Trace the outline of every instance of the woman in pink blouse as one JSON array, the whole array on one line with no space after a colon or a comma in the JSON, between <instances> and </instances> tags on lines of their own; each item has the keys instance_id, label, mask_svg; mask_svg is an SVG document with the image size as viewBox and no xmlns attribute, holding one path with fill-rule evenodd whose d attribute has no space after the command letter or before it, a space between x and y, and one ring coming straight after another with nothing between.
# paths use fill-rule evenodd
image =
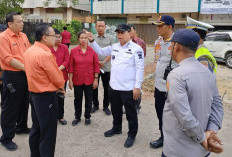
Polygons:
<instances>
[{"instance_id":1,"label":"woman in pink blouse","mask_svg":"<svg viewBox=\"0 0 232 157\"><path fill-rule=\"evenodd\" d=\"M98 73L100 72L98 56L90 46L88 46L88 42L87 35L84 31L82 31L78 33L78 37L80 44L80 45L76 47L71 50L70 59L69 74L70 72L69 79L69 85L70 89L74 89L74 96L75 118L72 123L73 126L77 125L80 121L81 119L82 107L82 103L83 93L84 91L85 97L85 124L87 125L91 123L90 119L91 115L90 115L92 103L92 97L93 89L97 88L98 84Z\"/></svg>"},{"instance_id":2,"label":"woman in pink blouse","mask_svg":"<svg viewBox=\"0 0 232 157\"><path fill-rule=\"evenodd\" d=\"M55 30L56 42L54 47L52 48L51 49L52 53L55 55L57 64L59 68L63 73L64 78L65 82L65 83L64 87L66 91L66 86L68 78L68 74L69 56L69 51L67 46L63 44L61 44L61 37L60 33L57 29L53 29ZM67 122L64 118L64 96L63 96L60 94L59 93L57 97L58 101L58 113L57 118L59 122L63 125L66 125L67 123Z\"/></svg>"}]
</instances>

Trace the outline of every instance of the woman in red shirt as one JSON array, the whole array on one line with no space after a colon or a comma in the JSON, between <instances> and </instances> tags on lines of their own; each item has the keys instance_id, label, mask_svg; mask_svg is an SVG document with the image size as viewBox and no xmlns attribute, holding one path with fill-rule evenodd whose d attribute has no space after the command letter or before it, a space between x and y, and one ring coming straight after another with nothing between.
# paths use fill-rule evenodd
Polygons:
<instances>
[{"instance_id":1,"label":"woman in red shirt","mask_svg":"<svg viewBox=\"0 0 232 157\"><path fill-rule=\"evenodd\" d=\"M64 44L68 46L68 48L69 48L71 36L71 33L67 31L67 27L65 26L63 27L64 31L61 33L62 39L62 44Z\"/></svg>"},{"instance_id":2,"label":"woman in red shirt","mask_svg":"<svg viewBox=\"0 0 232 157\"><path fill-rule=\"evenodd\" d=\"M56 38L56 42L54 47L52 48L51 49L52 53L55 55L57 64L59 68L63 73L63 74L65 81L64 89L66 90L66 86L68 79L68 74L69 56L69 51L67 46L63 44L61 44L61 38L60 31L59 31L56 29L54 29ZM64 96L63 96L60 94L57 95L58 103L58 113L57 118L59 122L63 125L66 125L67 123L67 122L64 118Z\"/></svg>"},{"instance_id":3,"label":"woman in red shirt","mask_svg":"<svg viewBox=\"0 0 232 157\"><path fill-rule=\"evenodd\" d=\"M72 123L73 126L77 125L79 121L80 123L81 117L82 109L82 105L83 91L85 95L85 124L87 125L91 123L90 119L91 115L90 115L92 103L92 97L93 89L97 88L98 84L98 73L100 73L99 63L98 56L95 52L88 44L87 34L83 31L82 31L78 33L78 37L80 44L80 45L76 47L71 50L70 59L69 74L70 72L69 79L69 86L72 91L73 85L74 87L74 96L75 118Z\"/></svg>"}]
</instances>

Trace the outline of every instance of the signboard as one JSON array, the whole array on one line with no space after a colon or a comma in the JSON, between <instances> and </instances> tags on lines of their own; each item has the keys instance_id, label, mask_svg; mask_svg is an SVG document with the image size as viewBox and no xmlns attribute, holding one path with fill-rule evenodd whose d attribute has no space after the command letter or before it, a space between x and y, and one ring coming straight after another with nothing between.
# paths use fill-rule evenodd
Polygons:
<instances>
[{"instance_id":1,"label":"signboard","mask_svg":"<svg viewBox=\"0 0 232 157\"><path fill-rule=\"evenodd\" d=\"M232 0L201 0L201 14L232 14Z\"/></svg>"}]
</instances>

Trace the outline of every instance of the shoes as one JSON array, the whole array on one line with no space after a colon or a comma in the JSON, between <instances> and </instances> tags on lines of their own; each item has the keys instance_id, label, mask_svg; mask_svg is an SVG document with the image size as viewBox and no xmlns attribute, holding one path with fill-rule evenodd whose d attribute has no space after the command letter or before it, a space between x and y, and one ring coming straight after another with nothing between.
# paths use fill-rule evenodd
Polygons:
<instances>
[{"instance_id":1,"label":"shoes","mask_svg":"<svg viewBox=\"0 0 232 157\"><path fill-rule=\"evenodd\" d=\"M112 129L109 130L104 133L104 136L107 137L111 137L115 135L116 134L120 134L123 132L120 130L118 131L112 128Z\"/></svg>"},{"instance_id":2,"label":"shoes","mask_svg":"<svg viewBox=\"0 0 232 157\"><path fill-rule=\"evenodd\" d=\"M79 118L77 119L75 119L72 121L72 125L75 126L82 120Z\"/></svg>"},{"instance_id":3,"label":"shoes","mask_svg":"<svg viewBox=\"0 0 232 157\"><path fill-rule=\"evenodd\" d=\"M91 110L91 113L95 113L98 109L99 111L99 107L93 106Z\"/></svg>"},{"instance_id":4,"label":"shoes","mask_svg":"<svg viewBox=\"0 0 232 157\"><path fill-rule=\"evenodd\" d=\"M6 149L10 151L14 151L18 149L18 148L17 144L11 141L9 142L1 142L1 145L5 147Z\"/></svg>"},{"instance_id":5,"label":"shoes","mask_svg":"<svg viewBox=\"0 0 232 157\"><path fill-rule=\"evenodd\" d=\"M160 137L158 140L150 142L150 147L154 149L159 148L163 146L163 137Z\"/></svg>"},{"instance_id":6,"label":"shoes","mask_svg":"<svg viewBox=\"0 0 232 157\"><path fill-rule=\"evenodd\" d=\"M91 122L91 120L89 119L85 119L85 125L89 125Z\"/></svg>"},{"instance_id":7,"label":"shoes","mask_svg":"<svg viewBox=\"0 0 232 157\"><path fill-rule=\"evenodd\" d=\"M59 120L60 124L65 125L67 125L67 121L64 119L59 119L58 122Z\"/></svg>"},{"instance_id":8,"label":"shoes","mask_svg":"<svg viewBox=\"0 0 232 157\"><path fill-rule=\"evenodd\" d=\"M125 142L124 145L125 148L129 148L132 147L135 140L135 138L129 137L128 137Z\"/></svg>"},{"instance_id":9,"label":"shoes","mask_svg":"<svg viewBox=\"0 0 232 157\"><path fill-rule=\"evenodd\" d=\"M15 131L16 134L29 134L30 132L30 128L16 128Z\"/></svg>"},{"instance_id":10,"label":"shoes","mask_svg":"<svg viewBox=\"0 0 232 157\"><path fill-rule=\"evenodd\" d=\"M104 111L106 115L111 115L111 112L108 107L104 108L103 111Z\"/></svg>"}]
</instances>

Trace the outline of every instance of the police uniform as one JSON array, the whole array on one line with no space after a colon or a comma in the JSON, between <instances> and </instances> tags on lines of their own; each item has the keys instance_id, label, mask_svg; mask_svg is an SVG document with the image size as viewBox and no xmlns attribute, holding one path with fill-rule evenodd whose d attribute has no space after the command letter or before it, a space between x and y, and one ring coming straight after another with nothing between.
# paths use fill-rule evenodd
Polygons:
<instances>
[{"instance_id":1,"label":"police uniform","mask_svg":"<svg viewBox=\"0 0 232 157\"><path fill-rule=\"evenodd\" d=\"M163 114L163 110L166 99L166 91L167 93L166 86L166 81L164 77L165 70L169 64L171 59L171 38L173 34L172 35L169 39L165 40L160 36L155 42L154 50L155 52L155 61L157 62L156 66L155 77L155 91L154 95L155 99L155 106L157 117L159 121L159 128L161 135L161 137L157 140L150 143L151 148L158 148L162 146L163 137L162 126L163 122L162 118ZM153 24L157 25L161 25L165 24L174 26L175 21L173 17L166 15L162 15L158 21L153 23ZM173 60L172 63L171 67L174 68L178 65Z\"/></svg>"},{"instance_id":2,"label":"police uniform","mask_svg":"<svg viewBox=\"0 0 232 157\"><path fill-rule=\"evenodd\" d=\"M211 130L216 131L221 128L222 124L223 110L222 102L217 89L216 80L212 73L208 70L194 57L188 57L180 62L178 67L171 71L169 75L168 74L167 85L168 92L167 99L163 112L163 129L164 137L163 157L202 157L208 156L209 152L200 144L205 140L205 130ZM180 44L189 47L189 43L194 43L194 49L197 48L200 37L193 31L186 29L178 29L174 35L172 41Z\"/></svg>"},{"instance_id":3,"label":"police uniform","mask_svg":"<svg viewBox=\"0 0 232 157\"><path fill-rule=\"evenodd\" d=\"M106 47L102 49L95 41L89 44L97 53L103 56L111 56L111 70L109 94L110 95L111 109L113 117L113 129L117 131L122 131L122 106L124 105L126 111L126 115L129 125L128 137L135 138L138 130L138 121L135 104L133 97L133 88L137 88L141 89L141 85L143 81L144 69L144 56L143 49L138 45L134 43L131 40L121 47L120 43L116 43L111 46Z\"/></svg>"},{"instance_id":4,"label":"police uniform","mask_svg":"<svg viewBox=\"0 0 232 157\"><path fill-rule=\"evenodd\" d=\"M198 49L195 54L195 58L209 69L212 73L216 74L217 67L217 63L214 57L213 56L204 44L200 44L198 47ZM197 32L198 31L204 31L205 35L208 30L209 29L213 29L214 27L212 25L202 22L195 20L189 17L187 17L187 24L186 28L191 29L192 29ZM203 38L202 40L204 40Z\"/></svg>"}]
</instances>

